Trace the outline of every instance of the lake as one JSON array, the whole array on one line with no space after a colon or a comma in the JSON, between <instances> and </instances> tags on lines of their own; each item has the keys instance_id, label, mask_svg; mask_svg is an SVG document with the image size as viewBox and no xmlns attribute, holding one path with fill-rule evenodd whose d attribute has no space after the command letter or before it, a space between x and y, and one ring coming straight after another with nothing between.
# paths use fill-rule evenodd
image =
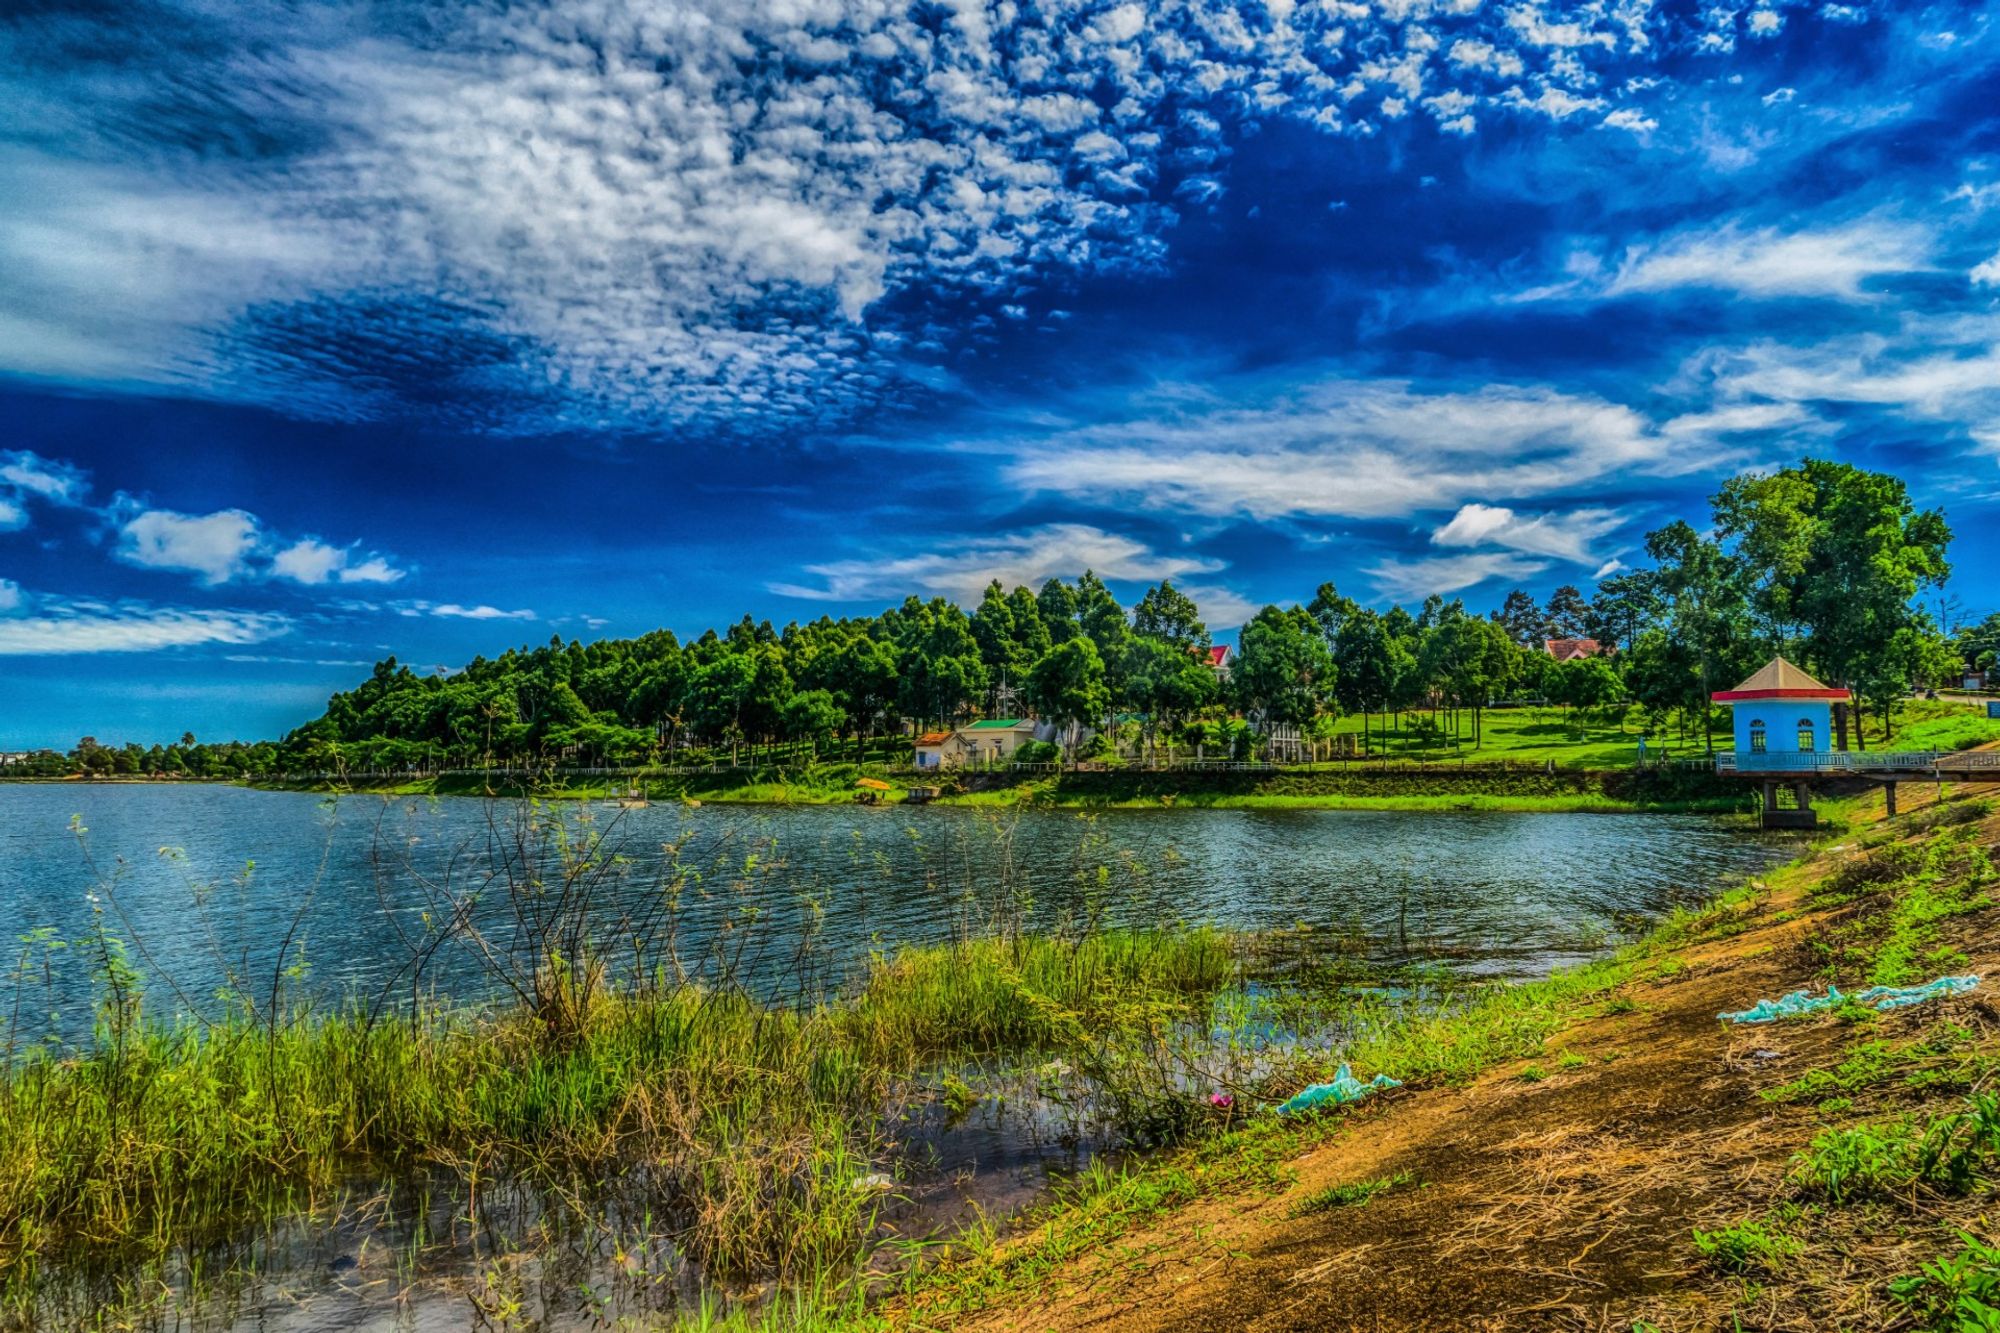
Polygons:
<instances>
[{"instance_id":1,"label":"lake","mask_svg":"<svg viewBox=\"0 0 2000 1333\"><path fill-rule=\"evenodd\" d=\"M1668 911L1790 854L1787 844L1735 824L1683 816L1202 810L1004 813L946 807L657 805L637 810L571 803L544 809L575 847L597 844L588 887L608 954L629 946L636 913L693 975L739 980L769 998L814 997L849 980L871 951L1009 924L1051 928L1086 920L1128 925L1184 922L1253 929L1310 927L1336 946L1493 977L1524 978L1599 954ZM549 894L549 840L526 849L523 805L507 801L318 796L211 785L0 785L0 922L9 941L42 927L72 942L89 933L95 913L128 947L155 1013L207 1006L228 977L258 990L288 971L291 993L403 1002L428 928L459 910L483 948L455 939L422 969L423 993L456 1002L505 994L507 949L519 941L516 889L532 878ZM88 975L77 952L27 946L37 1003L69 1037L88 1030Z\"/></svg>"}]
</instances>

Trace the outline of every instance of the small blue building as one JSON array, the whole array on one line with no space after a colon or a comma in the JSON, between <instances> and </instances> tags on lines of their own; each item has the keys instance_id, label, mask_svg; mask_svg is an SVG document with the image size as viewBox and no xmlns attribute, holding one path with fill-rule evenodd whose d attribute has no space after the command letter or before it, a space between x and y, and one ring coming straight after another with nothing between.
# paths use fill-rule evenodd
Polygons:
<instances>
[{"instance_id":1,"label":"small blue building","mask_svg":"<svg viewBox=\"0 0 2000 1333\"><path fill-rule=\"evenodd\" d=\"M1819 753L1832 748L1831 705L1851 698L1848 690L1828 687L1779 656L1733 690L1714 692L1713 700L1732 706L1737 770L1745 773L1759 770L1759 757L1767 757L1769 770L1777 771L1797 768L1802 761L1784 759L1779 756Z\"/></svg>"},{"instance_id":2,"label":"small blue building","mask_svg":"<svg viewBox=\"0 0 2000 1333\"><path fill-rule=\"evenodd\" d=\"M1732 706L1735 754L1725 757L1736 774L1761 779L1763 789L1762 818L1765 827L1810 828L1817 826L1807 776L1819 770L1821 754L1832 748L1831 705L1850 699L1848 690L1830 688L1779 656L1733 690L1714 692L1712 700ZM1783 809L1779 797L1781 787L1792 792L1793 807Z\"/></svg>"}]
</instances>

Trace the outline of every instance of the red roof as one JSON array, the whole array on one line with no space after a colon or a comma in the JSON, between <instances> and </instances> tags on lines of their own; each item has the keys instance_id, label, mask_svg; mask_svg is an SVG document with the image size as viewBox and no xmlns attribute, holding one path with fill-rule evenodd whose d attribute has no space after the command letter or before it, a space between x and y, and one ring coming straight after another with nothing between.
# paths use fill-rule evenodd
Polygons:
<instances>
[{"instance_id":1,"label":"red roof","mask_svg":"<svg viewBox=\"0 0 2000 1333\"><path fill-rule=\"evenodd\" d=\"M915 743L920 746L932 746L941 745L952 739L953 733L946 731L920 734Z\"/></svg>"},{"instance_id":2,"label":"red roof","mask_svg":"<svg viewBox=\"0 0 2000 1333\"><path fill-rule=\"evenodd\" d=\"M1207 664L1213 668L1224 665L1230 652L1230 647L1226 645L1213 645L1207 651Z\"/></svg>"},{"instance_id":3,"label":"red roof","mask_svg":"<svg viewBox=\"0 0 2000 1333\"><path fill-rule=\"evenodd\" d=\"M1602 652L1601 644L1593 638L1553 638L1545 640L1545 649L1551 657L1560 662L1596 656Z\"/></svg>"}]
</instances>

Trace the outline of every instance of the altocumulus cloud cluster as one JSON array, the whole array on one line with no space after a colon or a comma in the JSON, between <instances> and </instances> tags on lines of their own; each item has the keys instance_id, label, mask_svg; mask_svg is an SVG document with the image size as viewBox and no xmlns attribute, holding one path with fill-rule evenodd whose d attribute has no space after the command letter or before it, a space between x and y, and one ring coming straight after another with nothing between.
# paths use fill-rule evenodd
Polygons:
<instances>
[{"instance_id":1,"label":"altocumulus cloud cluster","mask_svg":"<svg viewBox=\"0 0 2000 1333\"><path fill-rule=\"evenodd\" d=\"M12 368L68 379L159 384L341 417L441 406L511 430L578 422L737 424L838 419L912 381L945 337L939 312L971 292L1019 312L1022 293L1067 275L1157 268L1177 218L1226 194L1227 125L1281 117L1336 135L1369 135L1411 116L1463 135L1488 115L1647 130L1644 85L1606 78L1600 67L1644 55L1666 33L1647 1L1483 5L1471 0L1358 3L952 3L589 0L552 6L142 4L70 15L57 5L6 26L0 92L31 132L11 138L0 167L16 185L0 208L0 252L8 259L0 353Z\"/></svg>"}]
</instances>

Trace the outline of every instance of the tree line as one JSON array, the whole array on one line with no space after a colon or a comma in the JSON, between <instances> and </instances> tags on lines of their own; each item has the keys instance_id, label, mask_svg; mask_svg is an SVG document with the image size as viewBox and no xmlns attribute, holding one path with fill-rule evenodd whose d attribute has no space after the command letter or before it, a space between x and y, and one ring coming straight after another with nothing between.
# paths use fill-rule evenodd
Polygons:
<instances>
[{"instance_id":1,"label":"tree line","mask_svg":"<svg viewBox=\"0 0 2000 1333\"><path fill-rule=\"evenodd\" d=\"M1323 738L1341 716L1359 715L1364 748L1378 726L1469 726L1476 747L1485 710L1498 701L1529 699L1583 708L1638 703L1652 725L1710 734L1710 699L1779 652L1886 715L1892 700L2000 651L2000 613L1950 639L1923 598L1945 584L1950 531L1941 511L1918 509L1897 477L1810 459L1791 469L1734 477L1714 496L1707 530L1679 520L1645 536L1648 566L1601 579L1592 598L1566 585L1543 603L1517 589L1487 616L1435 595L1417 609L1366 606L1324 582L1303 605L1263 607L1241 628L1226 677L1209 666L1210 635L1195 600L1165 580L1125 608L1096 574L1007 589L995 580L970 612L945 598L911 598L876 615L774 625L748 617L684 643L668 630L588 644L560 639L476 659L452 675L420 674L390 658L277 744L111 750L87 740L66 761L87 771L187 772L194 775L549 763L624 765L693 755L739 762L807 754L883 752L888 738L985 716L1032 714L1077 734L1132 729L1149 749L1223 740L1248 750L1277 733ZM1596 638L1605 654L1559 664L1542 647L1547 638ZM1844 746L1849 718L1835 720Z\"/></svg>"}]
</instances>

